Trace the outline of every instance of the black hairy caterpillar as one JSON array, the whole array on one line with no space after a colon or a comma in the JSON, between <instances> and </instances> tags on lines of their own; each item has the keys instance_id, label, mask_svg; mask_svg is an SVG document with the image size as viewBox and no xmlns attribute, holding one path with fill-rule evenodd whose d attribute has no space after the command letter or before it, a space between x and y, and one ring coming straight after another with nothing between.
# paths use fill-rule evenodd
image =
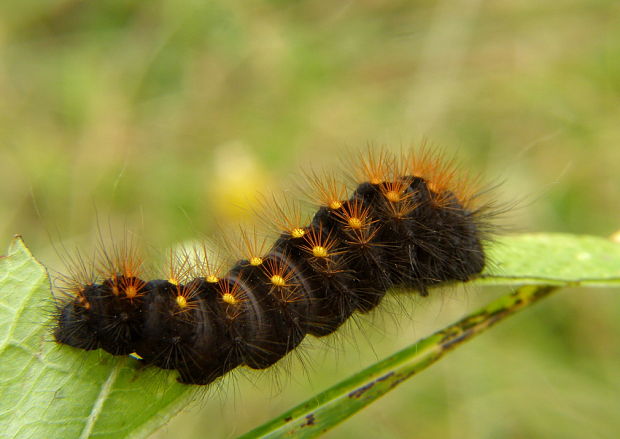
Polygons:
<instances>
[{"instance_id":1,"label":"black hairy caterpillar","mask_svg":"<svg viewBox=\"0 0 620 439\"><path fill-rule=\"evenodd\" d=\"M276 209L279 237L267 252L260 252L248 246L248 254L222 275L210 267L208 261L186 262L172 271L168 279L144 280L139 275L141 260L129 250L120 248L104 255L98 278L75 274L70 277L69 294L58 302L54 335L57 342L86 350L101 348L113 355L137 354L145 363L164 369L176 369L182 383L205 385L241 365L260 370L271 366L300 344L307 334L321 337L332 333L355 312L366 313L376 307L391 287L403 287L427 296L429 287L450 282L466 281L482 271L485 261L482 243L487 235L487 220L490 206L479 201L475 184L458 174L454 165L429 149L396 156L383 151L374 154L370 151L359 159L357 185L350 195L333 177L315 175L309 178L321 203L309 225Z\"/></svg>"}]
</instances>

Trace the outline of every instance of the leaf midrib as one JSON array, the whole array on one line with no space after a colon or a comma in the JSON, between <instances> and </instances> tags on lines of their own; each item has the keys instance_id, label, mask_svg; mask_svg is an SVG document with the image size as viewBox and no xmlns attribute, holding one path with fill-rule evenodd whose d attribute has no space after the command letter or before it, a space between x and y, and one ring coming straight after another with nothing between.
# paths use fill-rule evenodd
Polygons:
<instances>
[{"instance_id":1,"label":"leaf midrib","mask_svg":"<svg viewBox=\"0 0 620 439\"><path fill-rule=\"evenodd\" d=\"M89 438L98 419L109 394L111 393L112 387L122 367L122 363L118 362L111 370L99 393L94 401L94 403L90 413L86 419L86 423L80 435L80 439L87 439Z\"/></svg>"}]
</instances>

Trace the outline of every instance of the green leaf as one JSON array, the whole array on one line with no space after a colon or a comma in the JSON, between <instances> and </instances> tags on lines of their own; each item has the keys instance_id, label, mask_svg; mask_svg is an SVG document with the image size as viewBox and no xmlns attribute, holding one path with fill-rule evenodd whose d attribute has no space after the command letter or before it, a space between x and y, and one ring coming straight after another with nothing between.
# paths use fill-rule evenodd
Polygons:
<instances>
[{"instance_id":1,"label":"green leaf","mask_svg":"<svg viewBox=\"0 0 620 439\"><path fill-rule=\"evenodd\" d=\"M620 244L595 236L559 234L523 234L502 237L487 248L488 262L485 272L475 283L490 285L523 285L527 284L577 286L620 286Z\"/></svg>"},{"instance_id":2,"label":"green leaf","mask_svg":"<svg viewBox=\"0 0 620 439\"><path fill-rule=\"evenodd\" d=\"M7 256L0 259L0 363L0 421L2 438L110 438L143 437L164 423L180 409L192 395L191 389L176 382L174 373L150 370L135 370L136 362L129 358L123 359L114 358L99 351L87 352L55 345L50 332L50 318L54 308L46 271L32 256L20 238L15 238Z\"/></svg>"},{"instance_id":3,"label":"green leaf","mask_svg":"<svg viewBox=\"0 0 620 439\"><path fill-rule=\"evenodd\" d=\"M100 351L88 352L54 344L49 330L54 307L45 269L35 260L20 239L15 238L7 256L0 259L0 341L0 421L2 437L38 438L43 437L81 438L91 437L139 438L147 435L166 422L196 396L195 388L176 383L176 372L166 372L151 368L139 370L139 363L131 358L115 358ZM492 263L476 283L499 285L583 285L611 286L620 284L620 246L601 238L563 235L522 235L502 238L487 249ZM448 338L441 338L450 333L450 327L330 389L318 397L325 405L321 412L321 418L307 418L296 409L293 421L286 424L297 432L299 421L319 425L314 431L327 428L325 413L330 413L333 426L443 355L448 347L455 347L495 320L493 307L508 312L511 299L502 299L508 302L495 302L486 308L488 322L478 322L460 335L455 333ZM517 294L535 295L546 288L523 289ZM288 431L282 424L284 418L279 418L271 424L281 432ZM342 388L350 393L358 390L359 397L342 397ZM304 410L318 410L314 397L312 407L304 406ZM365 391L360 388L384 377ZM385 376L392 369L396 375Z\"/></svg>"}]
</instances>

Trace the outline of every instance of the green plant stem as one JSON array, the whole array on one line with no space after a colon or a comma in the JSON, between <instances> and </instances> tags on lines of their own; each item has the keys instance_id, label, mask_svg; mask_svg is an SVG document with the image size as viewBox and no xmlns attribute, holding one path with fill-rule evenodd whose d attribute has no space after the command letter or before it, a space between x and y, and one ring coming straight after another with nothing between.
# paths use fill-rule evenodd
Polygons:
<instances>
[{"instance_id":1,"label":"green plant stem","mask_svg":"<svg viewBox=\"0 0 620 439\"><path fill-rule=\"evenodd\" d=\"M332 428L403 382L442 358L445 354L513 314L532 305L557 290L557 286L524 286L507 295L501 297L476 312L404 349L356 374L246 434L240 438L281 438L285 437L306 438L316 437Z\"/></svg>"}]
</instances>

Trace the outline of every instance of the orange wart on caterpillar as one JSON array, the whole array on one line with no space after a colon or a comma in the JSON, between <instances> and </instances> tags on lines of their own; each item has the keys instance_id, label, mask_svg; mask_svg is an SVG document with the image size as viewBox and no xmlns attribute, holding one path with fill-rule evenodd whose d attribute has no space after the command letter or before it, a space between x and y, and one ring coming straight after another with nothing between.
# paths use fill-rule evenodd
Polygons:
<instances>
[{"instance_id":1,"label":"orange wart on caterpillar","mask_svg":"<svg viewBox=\"0 0 620 439\"><path fill-rule=\"evenodd\" d=\"M78 274L69 277L69 286L57 301L54 334L56 342L85 350L102 349L113 355L134 355L147 365L176 370L182 383L206 385L240 365L262 370L276 363L299 345L306 335L321 337L331 334L355 313L366 313L377 307L391 287L403 287L427 297L429 288L453 282L465 282L480 274L486 264L483 243L489 236L490 205L480 200L478 184L459 173L454 164L430 149L422 148L405 154L369 151L360 157L355 167L356 188L347 192L346 185L327 175L312 174L307 177L320 204L311 220L304 224L300 215L286 214L282 208L272 209L279 217L274 220L280 236L271 245L254 246L248 242L246 254L228 269L213 270L205 254L184 260L180 267L173 268L167 279L142 279L140 271L141 262L131 250L122 249L106 252L95 277Z\"/></svg>"}]
</instances>

